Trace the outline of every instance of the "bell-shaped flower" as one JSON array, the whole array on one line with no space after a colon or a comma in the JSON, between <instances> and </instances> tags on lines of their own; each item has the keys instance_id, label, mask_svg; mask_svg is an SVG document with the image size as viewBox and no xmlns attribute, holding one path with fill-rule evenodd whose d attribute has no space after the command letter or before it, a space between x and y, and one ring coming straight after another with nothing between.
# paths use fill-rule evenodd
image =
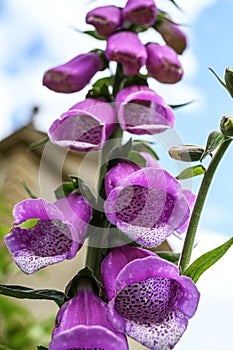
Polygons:
<instances>
[{"instance_id":1,"label":"bell-shaped flower","mask_svg":"<svg viewBox=\"0 0 233 350\"><path fill-rule=\"evenodd\" d=\"M141 42L138 37L136 33L128 31L119 32L114 34L109 37L107 41L107 45L105 55L109 61L114 61L122 63L123 69L123 73L127 75L133 75L137 74L142 66L145 65L147 58L147 52L145 46Z\"/></svg>"},{"instance_id":2,"label":"bell-shaped flower","mask_svg":"<svg viewBox=\"0 0 233 350\"><path fill-rule=\"evenodd\" d=\"M70 259L74 258L77 252L81 247L85 239L87 227L93 211L87 202L78 192L74 192L52 203L41 198L35 199L27 199L19 203L14 207L13 214L15 219L14 226L10 233L5 237L5 241L8 248L14 258L15 262L24 273L31 274L42 268L62 261L66 259Z\"/></svg>"},{"instance_id":3,"label":"bell-shaped flower","mask_svg":"<svg viewBox=\"0 0 233 350\"><path fill-rule=\"evenodd\" d=\"M180 339L187 327L189 319L193 316L197 308L200 295L193 281L188 277L179 275L179 270L177 266L159 257L153 253L143 249L126 245L122 247L114 248L103 261L101 271L102 279L109 302L108 305L108 317L117 331L125 333L139 342L151 350L162 350L173 349L176 344Z\"/></svg>"},{"instance_id":4,"label":"bell-shaped flower","mask_svg":"<svg viewBox=\"0 0 233 350\"><path fill-rule=\"evenodd\" d=\"M161 96L146 86L130 86L121 90L117 95L115 101L118 112L118 118L121 128L133 134L155 134L160 133L174 126L175 119L175 115L171 107L167 105Z\"/></svg>"},{"instance_id":5,"label":"bell-shaped flower","mask_svg":"<svg viewBox=\"0 0 233 350\"><path fill-rule=\"evenodd\" d=\"M178 57L177 53L171 47L167 45L161 45L154 43L150 43L146 45L148 56L146 65L149 75L154 78L161 83L172 84L176 83L182 79L183 73L183 69Z\"/></svg>"},{"instance_id":6,"label":"bell-shaped flower","mask_svg":"<svg viewBox=\"0 0 233 350\"><path fill-rule=\"evenodd\" d=\"M111 5L107 6L103 6L95 8L87 13L86 18L86 23L91 24L95 27L97 33L104 37L107 37L115 32L120 25L122 20L122 13L121 15L122 10L119 8L115 6Z\"/></svg>"},{"instance_id":7,"label":"bell-shaped flower","mask_svg":"<svg viewBox=\"0 0 233 350\"><path fill-rule=\"evenodd\" d=\"M56 325L53 332L52 339L49 346L49 350L71 350L75 349L100 350L104 349L109 350L128 350L127 340L123 334L115 331L111 323L107 319L107 304L94 294L93 291L87 288L79 289L77 295L62 306L58 313L56 321Z\"/></svg>"},{"instance_id":8,"label":"bell-shaped flower","mask_svg":"<svg viewBox=\"0 0 233 350\"><path fill-rule=\"evenodd\" d=\"M185 33L181 30L179 26L173 22L170 18L166 16L160 21L155 25L155 29L160 33L166 44L173 48L178 54L182 54L185 49L186 49L187 43L187 39Z\"/></svg>"},{"instance_id":9,"label":"bell-shaped flower","mask_svg":"<svg viewBox=\"0 0 233 350\"><path fill-rule=\"evenodd\" d=\"M155 22L157 16L158 10L155 4L154 0L128 0L124 8L123 9L123 18L127 20L132 23L134 23L140 25L145 25L149 26Z\"/></svg>"},{"instance_id":10,"label":"bell-shaped flower","mask_svg":"<svg viewBox=\"0 0 233 350\"><path fill-rule=\"evenodd\" d=\"M51 68L44 73L43 80L43 85L44 85L51 90L62 93L73 93L82 90L89 82L94 75L99 71L105 68L105 65L99 54L92 52L83 54L77 56L64 64Z\"/></svg>"},{"instance_id":11,"label":"bell-shaped flower","mask_svg":"<svg viewBox=\"0 0 233 350\"><path fill-rule=\"evenodd\" d=\"M87 98L87 99L76 104L70 108L67 112L63 113L59 119L55 120L49 129L48 134L52 143L59 145L59 146L68 148L74 151L83 151L96 150L102 148L105 142L112 133L116 125L116 113L114 107L109 103L101 99Z\"/></svg>"},{"instance_id":12,"label":"bell-shaped flower","mask_svg":"<svg viewBox=\"0 0 233 350\"><path fill-rule=\"evenodd\" d=\"M107 173L105 181L106 194L107 198L104 206L106 215L109 221L133 241L141 245L148 247L154 247L160 244L176 230L182 227L187 221L189 217L190 211L188 200L184 194L178 181L165 170L153 167L147 167L137 170L134 166L130 166L124 162L120 162Z\"/></svg>"}]
</instances>

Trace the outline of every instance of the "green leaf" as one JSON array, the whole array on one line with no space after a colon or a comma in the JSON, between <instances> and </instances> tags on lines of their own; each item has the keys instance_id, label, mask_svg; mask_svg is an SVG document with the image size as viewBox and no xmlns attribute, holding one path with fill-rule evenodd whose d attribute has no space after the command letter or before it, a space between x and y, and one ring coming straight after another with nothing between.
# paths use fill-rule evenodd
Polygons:
<instances>
[{"instance_id":1,"label":"green leaf","mask_svg":"<svg viewBox=\"0 0 233 350\"><path fill-rule=\"evenodd\" d=\"M39 147L45 144L49 141L49 137L48 136L38 141L31 144L30 144L29 148L32 149Z\"/></svg>"},{"instance_id":2,"label":"green leaf","mask_svg":"<svg viewBox=\"0 0 233 350\"><path fill-rule=\"evenodd\" d=\"M144 167L146 166L146 162L145 158L136 151L132 150L128 153L128 160L140 166Z\"/></svg>"},{"instance_id":3,"label":"green leaf","mask_svg":"<svg viewBox=\"0 0 233 350\"><path fill-rule=\"evenodd\" d=\"M188 267L184 273L184 275L189 277L196 283L201 275L214 264L221 258L223 257L223 256L232 245L233 243L233 237L226 242L222 245L206 253L197 259Z\"/></svg>"},{"instance_id":4,"label":"green leaf","mask_svg":"<svg viewBox=\"0 0 233 350\"><path fill-rule=\"evenodd\" d=\"M155 159L159 160L159 158L155 151L150 147L150 144L152 144L152 142L148 142L141 140L133 140L132 143L132 150L135 150L139 152L147 152L151 154Z\"/></svg>"},{"instance_id":5,"label":"green leaf","mask_svg":"<svg viewBox=\"0 0 233 350\"><path fill-rule=\"evenodd\" d=\"M0 284L0 294L21 299L40 299L51 300L55 302L59 307L63 304L64 300L64 293L60 291L49 289L43 289L37 290L21 286L15 285L4 285Z\"/></svg>"},{"instance_id":6,"label":"green leaf","mask_svg":"<svg viewBox=\"0 0 233 350\"><path fill-rule=\"evenodd\" d=\"M189 167L185 169L177 176L176 177L177 180L187 179L195 176L202 175L205 173L206 169L201 165L197 165L195 166Z\"/></svg>"},{"instance_id":7,"label":"green leaf","mask_svg":"<svg viewBox=\"0 0 233 350\"><path fill-rule=\"evenodd\" d=\"M201 161L213 152L221 143L225 142L227 138L219 131L214 130L214 131L211 132L208 137L206 146L205 150L200 159Z\"/></svg>"},{"instance_id":8,"label":"green leaf","mask_svg":"<svg viewBox=\"0 0 233 350\"><path fill-rule=\"evenodd\" d=\"M27 193L30 197L31 198L35 199L38 198L30 189L24 181L22 182L21 183Z\"/></svg>"}]
</instances>

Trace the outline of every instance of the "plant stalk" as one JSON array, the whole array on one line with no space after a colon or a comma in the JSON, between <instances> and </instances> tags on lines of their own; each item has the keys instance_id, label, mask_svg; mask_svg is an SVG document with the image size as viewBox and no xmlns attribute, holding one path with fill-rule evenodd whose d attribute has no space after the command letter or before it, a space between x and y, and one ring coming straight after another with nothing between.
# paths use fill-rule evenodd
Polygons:
<instances>
[{"instance_id":1,"label":"plant stalk","mask_svg":"<svg viewBox=\"0 0 233 350\"><path fill-rule=\"evenodd\" d=\"M224 154L231 143L232 139L228 138L219 146L210 163L202 181L195 203L190 220L186 236L184 243L182 252L179 266L181 274L187 269L190 262L192 251L194 245L195 237L199 221L207 194L212 180L216 170Z\"/></svg>"}]
</instances>

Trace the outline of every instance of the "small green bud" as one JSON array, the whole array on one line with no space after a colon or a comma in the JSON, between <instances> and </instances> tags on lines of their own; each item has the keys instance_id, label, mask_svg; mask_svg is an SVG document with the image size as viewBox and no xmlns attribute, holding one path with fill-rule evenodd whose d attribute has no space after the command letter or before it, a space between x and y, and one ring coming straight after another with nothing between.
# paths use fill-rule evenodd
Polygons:
<instances>
[{"instance_id":1,"label":"small green bud","mask_svg":"<svg viewBox=\"0 0 233 350\"><path fill-rule=\"evenodd\" d=\"M200 146L194 145L183 145L181 146L175 146L170 148L169 150L169 154L171 157L171 158L187 162L197 161L200 160L201 157L204 151L204 148Z\"/></svg>"},{"instance_id":2,"label":"small green bud","mask_svg":"<svg viewBox=\"0 0 233 350\"><path fill-rule=\"evenodd\" d=\"M227 116L223 116L220 123L220 128L223 135L228 136L233 136L233 117L226 115ZM232 74L232 79L233 79L233 75ZM232 81L233 84L233 80Z\"/></svg>"},{"instance_id":3,"label":"small green bud","mask_svg":"<svg viewBox=\"0 0 233 350\"><path fill-rule=\"evenodd\" d=\"M233 68L226 68L225 73L224 80L225 78L225 84L227 89L232 97L233 97Z\"/></svg>"}]
</instances>

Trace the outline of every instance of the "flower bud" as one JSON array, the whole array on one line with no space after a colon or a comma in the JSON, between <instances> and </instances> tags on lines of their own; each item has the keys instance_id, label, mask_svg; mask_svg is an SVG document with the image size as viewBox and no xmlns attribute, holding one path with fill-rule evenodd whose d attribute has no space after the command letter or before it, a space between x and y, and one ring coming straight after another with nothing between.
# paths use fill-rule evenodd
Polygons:
<instances>
[{"instance_id":1,"label":"flower bud","mask_svg":"<svg viewBox=\"0 0 233 350\"><path fill-rule=\"evenodd\" d=\"M227 89L232 97L233 97L233 68L226 68L225 73L225 77L224 75L225 80L225 84Z\"/></svg>"},{"instance_id":2,"label":"flower bud","mask_svg":"<svg viewBox=\"0 0 233 350\"><path fill-rule=\"evenodd\" d=\"M180 81L183 75L183 69L177 54L172 48L167 45L162 46L162 45L154 43L150 43L146 46L148 57L146 65L149 75L162 83L171 84L178 83L176 82Z\"/></svg>"},{"instance_id":3,"label":"flower bud","mask_svg":"<svg viewBox=\"0 0 233 350\"><path fill-rule=\"evenodd\" d=\"M201 157L204 151L204 148L200 146L194 145L183 145L181 146L175 146L170 148L169 151L169 155L174 159L183 161L188 162L196 161L200 160Z\"/></svg>"},{"instance_id":4,"label":"flower bud","mask_svg":"<svg viewBox=\"0 0 233 350\"><path fill-rule=\"evenodd\" d=\"M158 12L157 8L155 4L154 0L128 0L125 7L123 9L123 17L130 22L133 23L140 25L148 25L148 26L154 23Z\"/></svg>"},{"instance_id":5,"label":"flower bud","mask_svg":"<svg viewBox=\"0 0 233 350\"><path fill-rule=\"evenodd\" d=\"M220 123L220 127L222 134L224 134L226 136L231 136L232 138L233 134L233 117L232 117L228 115L224 116L223 116Z\"/></svg>"},{"instance_id":6,"label":"flower bud","mask_svg":"<svg viewBox=\"0 0 233 350\"><path fill-rule=\"evenodd\" d=\"M99 54L92 52L83 54L77 56L71 60L59 66L52 68L45 72L43 79L43 85L44 85L51 90L62 93L71 93L79 91L83 89L89 82L92 77L100 70L104 69L104 63Z\"/></svg>"},{"instance_id":7,"label":"flower bud","mask_svg":"<svg viewBox=\"0 0 233 350\"><path fill-rule=\"evenodd\" d=\"M115 6L101 6L103 7L98 7L88 12L86 16L86 23L91 24L93 25L98 33L104 37L107 37L115 32L118 27L120 26L121 22L121 9Z\"/></svg>"},{"instance_id":8,"label":"flower bud","mask_svg":"<svg viewBox=\"0 0 233 350\"><path fill-rule=\"evenodd\" d=\"M147 54L146 49L139 39L136 33L128 31L116 33L109 37L107 42L106 55L107 59L110 60L122 63L123 69L124 74L129 75L134 75L138 73L140 69L146 62L147 58Z\"/></svg>"},{"instance_id":9,"label":"flower bud","mask_svg":"<svg viewBox=\"0 0 233 350\"><path fill-rule=\"evenodd\" d=\"M155 27L156 31L160 33L166 44L173 48L178 54L182 54L185 49L187 45L187 40L186 36L182 30L180 29L178 25L171 21L170 17L167 15L160 21L156 22Z\"/></svg>"}]
</instances>

